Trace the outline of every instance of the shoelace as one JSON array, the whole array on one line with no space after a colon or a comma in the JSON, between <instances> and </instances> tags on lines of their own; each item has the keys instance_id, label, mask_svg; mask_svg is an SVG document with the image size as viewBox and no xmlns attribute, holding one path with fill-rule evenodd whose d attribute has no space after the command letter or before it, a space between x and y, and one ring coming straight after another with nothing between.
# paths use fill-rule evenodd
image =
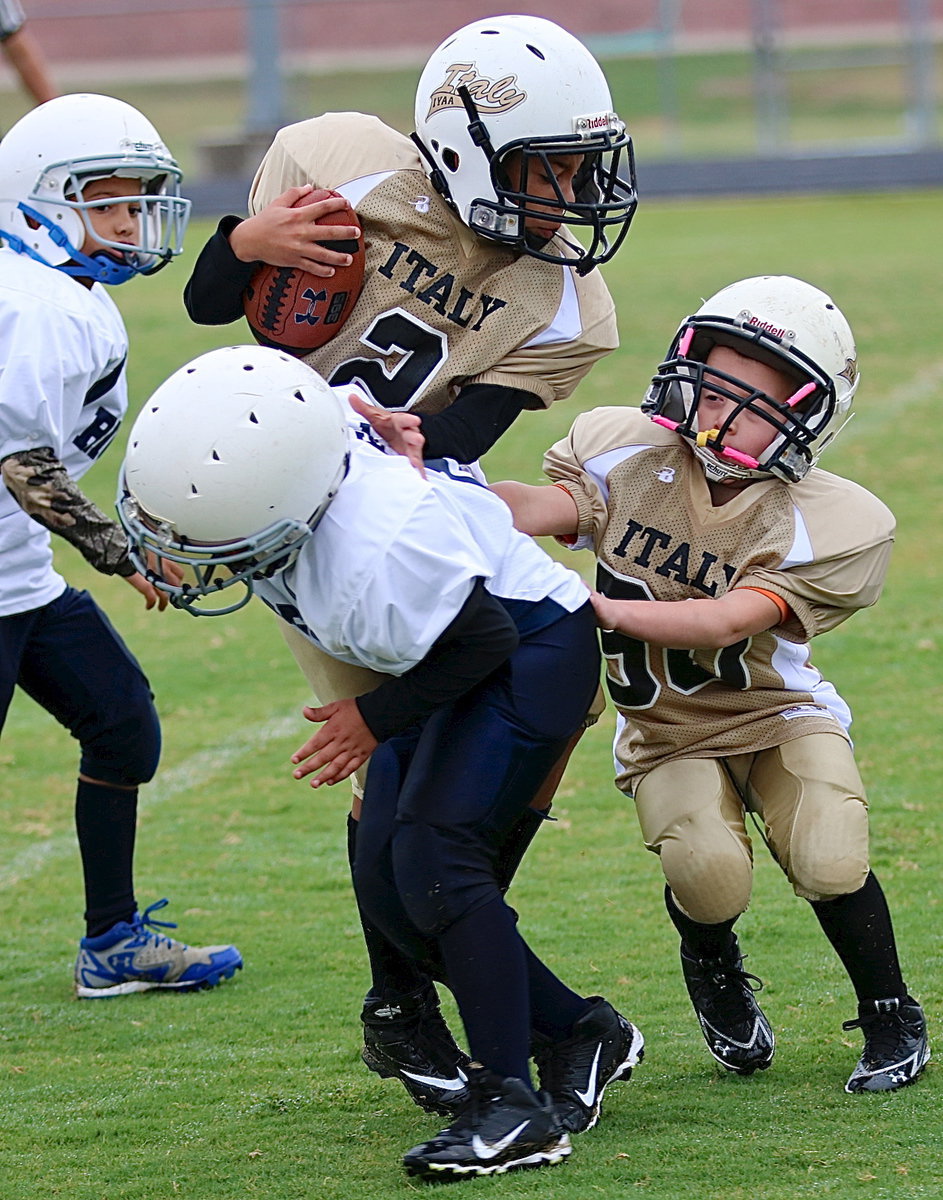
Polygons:
<instances>
[{"instance_id":1,"label":"shoelace","mask_svg":"<svg viewBox=\"0 0 943 1200\"><path fill-rule=\"evenodd\" d=\"M694 982L693 989L699 999L701 995L713 986L724 989L731 984L735 984L741 995L747 991L756 994L765 986L760 978L742 969L744 955L736 965L725 963L723 959L703 959L695 960L699 969L704 973L702 978ZM716 994L711 991L711 998L716 999Z\"/></svg>"},{"instance_id":2,"label":"shoelace","mask_svg":"<svg viewBox=\"0 0 943 1200\"><path fill-rule=\"evenodd\" d=\"M865 1050L869 1058L877 1060L889 1057L897 1057L901 1041L910 1034L901 1012L872 1014L843 1022L842 1029L848 1031L861 1027L865 1040Z\"/></svg>"},{"instance_id":3,"label":"shoelace","mask_svg":"<svg viewBox=\"0 0 943 1200\"><path fill-rule=\"evenodd\" d=\"M155 931L161 928L177 929L177 924L172 922L164 922L154 919L151 914L168 906L169 901L166 897L149 906L132 924L132 928L137 932L144 933L150 938L154 938L158 945L165 942L169 948L173 940Z\"/></svg>"}]
</instances>

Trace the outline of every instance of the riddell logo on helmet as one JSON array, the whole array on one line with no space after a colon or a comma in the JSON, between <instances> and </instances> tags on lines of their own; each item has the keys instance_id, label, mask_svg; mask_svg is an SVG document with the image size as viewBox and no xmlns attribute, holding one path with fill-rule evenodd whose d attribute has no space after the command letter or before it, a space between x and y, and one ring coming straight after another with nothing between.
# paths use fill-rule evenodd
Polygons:
<instances>
[{"instance_id":1,"label":"riddell logo on helmet","mask_svg":"<svg viewBox=\"0 0 943 1200\"><path fill-rule=\"evenodd\" d=\"M430 98L430 105L427 118L438 111L450 108L464 108L457 89L464 86L481 113L493 113L509 111L528 98L526 92L518 90L516 75L509 75L496 80L491 80L479 74L475 65L470 63L458 63L450 66L447 70L445 81L434 90Z\"/></svg>"},{"instance_id":2,"label":"riddell logo on helmet","mask_svg":"<svg viewBox=\"0 0 943 1200\"><path fill-rule=\"evenodd\" d=\"M758 328L772 335L781 339L794 340L795 336L795 332L784 328L776 326L769 322L763 320L752 314L743 314L746 318L745 323L750 326Z\"/></svg>"},{"instance_id":3,"label":"riddell logo on helmet","mask_svg":"<svg viewBox=\"0 0 943 1200\"><path fill-rule=\"evenodd\" d=\"M577 117L574 120L574 127L577 133L595 133L601 130L609 130L616 124L618 119L615 113L610 112Z\"/></svg>"},{"instance_id":4,"label":"riddell logo on helmet","mask_svg":"<svg viewBox=\"0 0 943 1200\"><path fill-rule=\"evenodd\" d=\"M152 143L140 141L133 141L129 139L123 139L120 144L123 150L135 153L147 153L152 152L156 153L163 150L163 144L159 142Z\"/></svg>"}]
</instances>

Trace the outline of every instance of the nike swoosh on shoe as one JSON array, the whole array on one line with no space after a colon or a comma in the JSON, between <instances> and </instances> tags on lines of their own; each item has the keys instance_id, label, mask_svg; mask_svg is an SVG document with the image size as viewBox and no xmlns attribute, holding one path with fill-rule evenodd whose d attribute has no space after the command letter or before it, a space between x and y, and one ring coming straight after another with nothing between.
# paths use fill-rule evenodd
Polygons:
<instances>
[{"instance_id":1,"label":"nike swoosh on shoe","mask_svg":"<svg viewBox=\"0 0 943 1200\"><path fill-rule=\"evenodd\" d=\"M403 1069L401 1074L422 1085L440 1089L447 1092L458 1091L467 1086L467 1078L461 1071L454 1078L449 1079L438 1076L430 1076L416 1073Z\"/></svg>"},{"instance_id":2,"label":"nike swoosh on shoe","mask_svg":"<svg viewBox=\"0 0 943 1200\"><path fill-rule=\"evenodd\" d=\"M574 1089L576 1095L582 1103L591 1108L596 1099L596 1089L598 1074L598 1066L602 1048L602 1043L599 1042L594 1058L590 1072L588 1082L585 1091Z\"/></svg>"},{"instance_id":3,"label":"nike swoosh on shoe","mask_svg":"<svg viewBox=\"0 0 943 1200\"><path fill-rule=\"evenodd\" d=\"M475 1154L479 1159L488 1160L495 1158L512 1144L517 1137L529 1124L529 1120L525 1120L503 1137L492 1143L485 1143L478 1134L474 1134L472 1140L472 1148Z\"/></svg>"}]
</instances>

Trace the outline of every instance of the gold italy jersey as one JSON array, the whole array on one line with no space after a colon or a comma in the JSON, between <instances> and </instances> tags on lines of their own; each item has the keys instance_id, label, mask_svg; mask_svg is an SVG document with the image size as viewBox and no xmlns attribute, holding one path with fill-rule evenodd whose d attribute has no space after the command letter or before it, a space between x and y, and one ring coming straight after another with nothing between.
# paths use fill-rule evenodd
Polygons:
<instances>
[{"instance_id":1,"label":"gold italy jersey","mask_svg":"<svg viewBox=\"0 0 943 1200\"><path fill-rule=\"evenodd\" d=\"M358 384L384 407L435 413L450 405L463 385L473 382L495 384L531 392L535 409L568 397L595 361L618 346L613 303L598 270L580 278L573 269L522 255L473 235L432 189L413 143L375 118L354 112L319 116L281 130L261 164L250 194L250 212L255 213L291 186L309 183L341 192L355 208L364 233L366 264L365 285L351 316L334 339L305 359L334 385Z\"/></svg>"},{"instance_id":2,"label":"gold italy jersey","mask_svg":"<svg viewBox=\"0 0 943 1200\"><path fill-rule=\"evenodd\" d=\"M753 483L725 505L714 507L702 469L683 440L633 408L606 407L579 416L567 436L550 449L543 464L548 475L571 491L581 513L576 548L594 548L597 556L597 589L613 598L679 601L719 597L734 587L753 586L778 595L790 606L790 616L783 624L720 650L661 649L616 632L602 632L609 689L620 715L616 741L619 785L631 790L631 780L663 762L683 757L719 757L762 750L811 732L847 732L851 714L839 695L812 665L807 641L878 600L893 540L894 518L884 504L857 484L816 468L800 483L788 485L774 479Z\"/></svg>"}]
</instances>

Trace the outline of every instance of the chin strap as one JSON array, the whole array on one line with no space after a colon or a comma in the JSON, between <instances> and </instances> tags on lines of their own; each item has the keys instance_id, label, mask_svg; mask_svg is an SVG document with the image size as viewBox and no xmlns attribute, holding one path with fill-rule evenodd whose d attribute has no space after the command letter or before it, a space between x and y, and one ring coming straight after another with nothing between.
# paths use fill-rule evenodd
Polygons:
<instances>
[{"instance_id":1,"label":"chin strap","mask_svg":"<svg viewBox=\"0 0 943 1200\"><path fill-rule=\"evenodd\" d=\"M126 255L122 256L103 250L89 256L72 246L63 230L38 211L21 202L18 207L28 217L46 230L51 241L69 255L69 260L60 264L52 264L31 248L18 236L0 229L0 235L16 253L25 254L36 261L71 276L84 278L110 285L117 285L125 282L142 272L128 261Z\"/></svg>"}]
</instances>

